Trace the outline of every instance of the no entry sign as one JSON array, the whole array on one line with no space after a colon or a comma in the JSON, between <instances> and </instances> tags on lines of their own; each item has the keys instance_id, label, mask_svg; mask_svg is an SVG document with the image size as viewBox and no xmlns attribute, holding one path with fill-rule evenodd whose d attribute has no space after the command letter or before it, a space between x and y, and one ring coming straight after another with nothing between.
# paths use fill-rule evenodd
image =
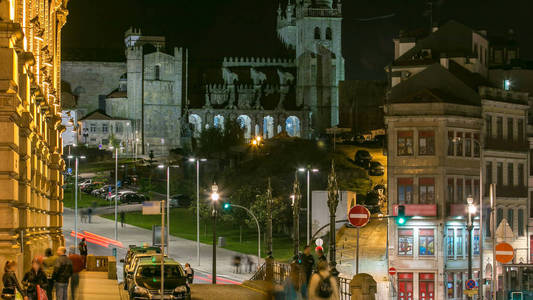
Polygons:
<instances>
[{"instance_id":1,"label":"no entry sign","mask_svg":"<svg viewBox=\"0 0 533 300\"><path fill-rule=\"evenodd\" d=\"M509 244L504 242L497 244L495 248L495 257L497 261L503 264L510 262L513 259L514 255L514 251L513 247Z\"/></svg>"},{"instance_id":2,"label":"no entry sign","mask_svg":"<svg viewBox=\"0 0 533 300\"><path fill-rule=\"evenodd\" d=\"M389 275L394 276L397 272L397 271L394 267L390 267L388 273L389 271Z\"/></svg>"},{"instance_id":3,"label":"no entry sign","mask_svg":"<svg viewBox=\"0 0 533 300\"><path fill-rule=\"evenodd\" d=\"M350 224L356 227L362 227L366 225L369 222L370 218L370 214L369 210L365 207L361 205L357 205L353 207L352 207L349 212L348 217Z\"/></svg>"}]
</instances>

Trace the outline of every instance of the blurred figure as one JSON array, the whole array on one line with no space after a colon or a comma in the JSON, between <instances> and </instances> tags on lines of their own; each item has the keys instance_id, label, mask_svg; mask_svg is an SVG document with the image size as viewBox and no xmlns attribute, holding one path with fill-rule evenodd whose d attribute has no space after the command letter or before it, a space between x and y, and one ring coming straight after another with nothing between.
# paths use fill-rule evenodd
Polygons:
<instances>
[{"instance_id":1,"label":"blurred figure","mask_svg":"<svg viewBox=\"0 0 533 300\"><path fill-rule=\"evenodd\" d=\"M72 300L75 300L77 294L77 290L79 285L79 274L85 267L84 262L84 258L80 255L75 253L75 246L71 245L69 249L69 257L68 257L72 263L72 275L70 279L70 287Z\"/></svg>"},{"instance_id":2,"label":"blurred figure","mask_svg":"<svg viewBox=\"0 0 533 300\"><path fill-rule=\"evenodd\" d=\"M254 262L251 256L247 256L247 271L248 273L252 273L253 272L253 268Z\"/></svg>"},{"instance_id":3,"label":"blurred figure","mask_svg":"<svg viewBox=\"0 0 533 300\"><path fill-rule=\"evenodd\" d=\"M321 246L317 246L315 250L316 254L317 254L318 260L319 262L324 261L328 262L327 261L327 259L325 255L324 254L323 248Z\"/></svg>"},{"instance_id":4,"label":"blurred figure","mask_svg":"<svg viewBox=\"0 0 533 300\"><path fill-rule=\"evenodd\" d=\"M239 256L235 256L233 260L234 268L235 268L234 271L236 273L240 273L241 257Z\"/></svg>"},{"instance_id":5,"label":"blurred figure","mask_svg":"<svg viewBox=\"0 0 533 300\"><path fill-rule=\"evenodd\" d=\"M39 293L46 293L48 286L48 279L42 267L37 258L32 259L32 266L30 270L24 275L22 282L26 290L26 295L29 300L39 300Z\"/></svg>"},{"instance_id":6,"label":"blurred figure","mask_svg":"<svg viewBox=\"0 0 533 300\"><path fill-rule=\"evenodd\" d=\"M88 252L87 245L85 237L80 241L78 248L79 248L79 252L80 254L83 258L83 264L84 268L86 267L87 259Z\"/></svg>"},{"instance_id":7,"label":"blurred figure","mask_svg":"<svg viewBox=\"0 0 533 300\"><path fill-rule=\"evenodd\" d=\"M25 297L24 291L21 286L16 276L15 269L16 271L16 262L12 260L8 260L5 264L3 277L2 278L3 286L2 295L2 299L15 299L17 292L24 297Z\"/></svg>"},{"instance_id":8,"label":"blurred figure","mask_svg":"<svg viewBox=\"0 0 533 300\"><path fill-rule=\"evenodd\" d=\"M305 245L303 253L301 257L303 267L305 275L306 283L309 283L309 281L313 272L315 262L314 258L311 253L311 250L309 245Z\"/></svg>"},{"instance_id":9,"label":"blurred figure","mask_svg":"<svg viewBox=\"0 0 533 300\"><path fill-rule=\"evenodd\" d=\"M68 300L67 296L69 280L72 275L72 263L70 259L66 255L66 247L59 247L57 251L58 258L57 258L53 273L52 278L55 284L56 294L56 300Z\"/></svg>"},{"instance_id":10,"label":"blurred figure","mask_svg":"<svg viewBox=\"0 0 533 300\"><path fill-rule=\"evenodd\" d=\"M191 284L193 283L194 275L194 269L192 269L189 263L186 263L185 266L185 271L188 283Z\"/></svg>"},{"instance_id":11,"label":"blurred figure","mask_svg":"<svg viewBox=\"0 0 533 300\"><path fill-rule=\"evenodd\" d=\"M308 300L317 300L324 299L335 300L339 299L339 292L337 287L337 283L333 275L331 275L327 261L319 261L317 269L317 273L313 274L309 283L308 292Z\"/></svg>"},{"instance_id":12,"label":"blurred figure","mask_svg":"<svg viewBox=\"0 0 533 300\"><path fill-rule=\"evenodd\" d=\"M47 277L48 283L46 287L46 292L48 300L52 300L52 293L54 285L54 283L52 279L52 276L55 264L56 264L57 256L56 256L52 254L52 249L48 247L45 251L45 257L42 264L43 266L44 271Z\"/></svg>"},{"instance_id":13,"label":"blurred figure","mask_svg":"<svg viewBox=\"0 0 533 300\"><path fill-rule=\"evenodd\" d=\"M277 296L275 300L301 300L305 299L306 295L305 291L306 285L304 281L304 275L302 271L302 266L296 262L292 262L290 266L290 272L289 277L285 280L282 294Z\"/></svg>"},{"instance_id":14,"label":"blurred figure","mask_svg":"<svg viewBox=\"0 0 533 300\"><path fill-rule=\"evenodd\" d=\"M121 227L124 227L125 219L126 218L125 213L126 212L122 211L120 213L120 217Z\"/></svg>"},{"instance_id":15,"label":"blurred figure","mask_svg":"<svg viewBox=\"0 0 533 300\"><path fill-rule=\"evenodd\" d=\"M87 212L88 216L88 223L91 223L92 209L93 208L89 207Z\"/></svg>"}]
</instances>

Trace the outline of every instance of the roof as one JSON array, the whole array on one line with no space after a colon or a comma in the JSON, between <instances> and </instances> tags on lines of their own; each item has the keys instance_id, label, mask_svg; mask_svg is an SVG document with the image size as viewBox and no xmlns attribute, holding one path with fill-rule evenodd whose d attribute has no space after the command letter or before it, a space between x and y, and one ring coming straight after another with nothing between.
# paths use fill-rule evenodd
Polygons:
<instances>
[{"instance_id":1,"label":"roof","mask_svg":"<svg viewBox=\"0 0 533 300\"><path fill-rule=\"evenodd\" d=\"M446 23L436 31L431 33L430 35L418 41L415 46L394 61L393 65L418 64L429 64L442 56L447 57L475 57L472 48L472 29L456 21L452 20ZM431 56L429 57L420 54L426 49L431 49Z\"/></svg>"},{"instance_id":2,"label":"roof","mask_svg":"<svg viewBox=\"0 0 533 300\"><path fill-rule=\"evenodd\" d=\"M80 121L91 120L127 120L127 119L115 117L112 117L99 110L96 110L83 117Z\"/></svg>"},{"instance_id":3,"label":"roof","mask_svg":"<svg viewBox=\"0 0 533 300\"><path fill-rule=\"evenodd\" d=\"M392 88L389 97L389 103L418 103L441 102L468 105L481 106L481 99L476 90L455 76L447 69L438 64L433 64L421 72L414 75L407 80L403 81Z\"/></svg>"}]
</instances>

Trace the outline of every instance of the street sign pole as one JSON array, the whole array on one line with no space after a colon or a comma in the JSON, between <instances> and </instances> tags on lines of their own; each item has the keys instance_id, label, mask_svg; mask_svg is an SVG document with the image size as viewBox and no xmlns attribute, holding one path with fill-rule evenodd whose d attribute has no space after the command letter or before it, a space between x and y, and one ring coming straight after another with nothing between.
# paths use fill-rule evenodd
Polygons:
<instances>
[{"instance_id":1,"label":"street sign pole","mask_svg":"<svg viewBox=\"0 0 533 300\"><path fill-rule=\"evenodd\" d=\"M360 239L360 235L359 233L360 229L361 228L357 227L357 239L356 256L356 274L359 274L359 251Z\"/></svg>"},{"instance_id":2,"label":"street sign pole","mask_svg":"<svg viewBox=\"0 0 533 300\"><path fill-rule=\"evenodd\" d=\"M359 259L360 253L359 255L360 233L360 227L367 225L370 219L370 213L367 208L361 205L356 205L350 209L349 214L348 212L348 217L350 224L357 228L357 235L356 258L356 262L355 260L356 268L356 274L360 273L359 272Z\"/></svg>"}]
</instances>

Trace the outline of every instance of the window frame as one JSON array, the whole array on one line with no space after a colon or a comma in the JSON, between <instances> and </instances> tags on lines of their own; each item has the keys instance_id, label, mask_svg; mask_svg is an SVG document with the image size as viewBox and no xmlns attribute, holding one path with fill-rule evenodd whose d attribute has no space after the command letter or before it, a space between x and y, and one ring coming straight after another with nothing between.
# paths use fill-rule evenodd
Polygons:
<instances>
[{"instance_id":1,"label":"window frame","mask_svg":"<svg viewBox=\"0 0 533 300\"><path fill-rule=\"evenodd\" d=\"M435 255L435 230L433 229L421 228L423 229L419 229L419 233L418 240L419 240L418 247L419 256L426 257L434 257ZM430 254L423 254L422 251L422 245L425 245L425 251L426 253L431 252ZM428 251L428 249L432 249L432 251ZM432 246L429 246L431 242ZM428 233L431 232L431 234Z\"/></svg>"},{"instance_id":2,"label":"window frame","mask_svg":"<svg viewBox=\"0 0 533 300\"><path fill-rule=\"evenodd\" d=\"M410 257L414 256L414 229L412 228L405 228L401 227L403 228L398 228L397 233L397 241L398 245L397 249L398 249L397 255L399 256ZM406 241L407 241L407 245L410 246L410 250L409 247L405 248L401 244Z\"/></svg>"},{"instance_id":3,"label":"window frame","mask_svg":"<svg viewBox=\"0 0 533 300\"><path fill-rule=\"evenodd\" d=\"M397 204L403 205L414 204L414 181L412 177L408 177L410 178L397 178Z\"/></svg>"},{"instance_id":4,"label":"window frame","mask_svg":"<svg viewBox=\"0 0 533 300\"><path fill-rule=\"evenodd\" d=\"M398 130L397 133L396 144L397 142L397 156L413 156L414 154L414 134L413 130ZM404 142L403 143L404 145L402 148L400 142L403 138ZM402 150L401 149L405 148L405 150L400 151Z\"/></svg>"},{"instance_id":5,"label":"window frame","mask_svg":"<svg viewBox=\"0 0 533 300\"><path fill-rule=\"evenodd\" d=\"M418 131L418 154L422 156L431 156L435 155L435 131L433 130L422 130ZM422 141L424 144L424 146L422 146Z\"/></svg>"},{"instance_id":6,"label":"window frame","mask_svg":"<svg viewBox=\"0 0 533 300\"><path fill-rule=\"evenodd\" d=\"M435 198L435 178L433 177L421 177L423 178L419 178L419 195L418 200L419 204L434 204L436 203ZM432 201L428 201L428 195L430 195Z\"/></svg>"}]
</instances>

